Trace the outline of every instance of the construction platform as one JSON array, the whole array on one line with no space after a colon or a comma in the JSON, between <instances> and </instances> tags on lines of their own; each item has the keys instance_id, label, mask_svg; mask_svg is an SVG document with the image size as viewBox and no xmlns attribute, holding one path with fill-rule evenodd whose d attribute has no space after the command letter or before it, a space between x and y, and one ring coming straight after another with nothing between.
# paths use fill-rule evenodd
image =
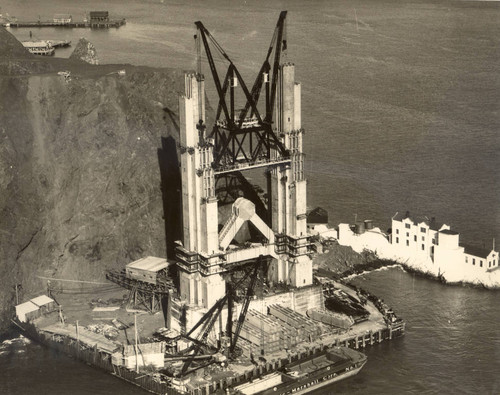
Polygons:
<instances>
[{"instance_id":1,"label":"construction platform","mask_svg":"<svg viewBox=\"0 0 500 395\"><path fill-rule=\"evenodd\" d=\"M180 351L181 345L164 340L178 337L178 332L165 330L165 316L160 312L150 314L126 308L128 296L120 286L112 285L108 287L101 286L82 294L72 289L53 291L53 296L61 306L61 314L57 310L33 320L30 324L21 323L17 324L25 330L25 335L110 372L123 379L135 382L154 393L179 394L175 387L176 379L165 374L180 364L179 360L172 362L172 356ZM368 319L359 323L355 323L348 329L327 325L309 318L304 314L278 304L269 304L266 314L250 307L242 329L238 345L243 354L225 366L214 363L203 368L184 382L184 390L199 394L207 394L245 382L276 370L287 364L320 352L327 347L336 345L360 349L404 335L405 323L401 320L386 320L387 309L368 300L364 306L369 313ZM126 366L117 362L117 355L123 359L127 348L135 344L135 336L138 340L138 347L151 348L148 344L161 340L165 351L164 366L152 372L145 366ZM336 287L361 302L356 290L340 283L331 283ZM293 301L286 291L272 296L275 300ZM256 309L263 304L263 300L254 300ZM163 338L156 336L159 332L166 334ZM62 314L65 323L60 322ZM211 336L215 339L215 329Z\"/></svg>"}]
</instances>

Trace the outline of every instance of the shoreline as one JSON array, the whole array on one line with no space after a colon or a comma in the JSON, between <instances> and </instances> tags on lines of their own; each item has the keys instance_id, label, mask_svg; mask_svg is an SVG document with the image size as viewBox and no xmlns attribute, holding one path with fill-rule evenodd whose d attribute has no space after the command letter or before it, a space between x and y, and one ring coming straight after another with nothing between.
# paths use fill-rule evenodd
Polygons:
<instances>
[{"instance_id":1,"label":"shoreline","mask_svg":"<svg viewBox=\"0 0 500 395\"><path fill-rule=\"evenodd\" d=\"M464 281L454 282L447 281L441 276L437 276L427 271L420 270L405 263L395 261L396 260L379 259L375 261L357 265L339 274L323 269L317 269L316 272L321 277L325 276L341 282L349 283L354 278L377 271L389 269L397 266L407 273L415 275L419 277L440 282L441 284L449 286L458 286L495 291L500 291L500 287L490 287L482 283L473 283Z\"/></svg>"},{"instance_id":2,"label":"shoreline","mask_svg":"<svg viewBox=\"0 0 500 395\"><path fill-rule=\"evenodd\" d=\"M408 247L402 249L401 244L393 244L390 237L378 228L371 228L361 233L355 233L348 224L340 224L335 246L327 257L320 260L320 267L325 267L337 272L338 279L353 275L359 275L363 270L370 271L385 266L401 265L407 272L416 274L430 279L437 280L444 284L476 287L491 290L500 289L500 268L495 265L498 254L493 249L488 253L484 251L477 251L472 255L473 249L465 251L463 245L459 244L459 233L447 229L447 225L443 225L441 230L437 232L443 239L442 244L437 245L433 238L433 246L422 244L422 254ZM452 246L461 246L456 248L450 248L446 242L446 236L454 237ZM434 257L434 244L439 248ZM479 263L474 268L475 260ZM414 235L415 241L418 235ZM399 237L395 237L396 243ZM470 265L466 265L467 259ZM482 268L485 262L486 267ZM401 230L396 228L401 234Z\"/></svg>"}]
</instances>

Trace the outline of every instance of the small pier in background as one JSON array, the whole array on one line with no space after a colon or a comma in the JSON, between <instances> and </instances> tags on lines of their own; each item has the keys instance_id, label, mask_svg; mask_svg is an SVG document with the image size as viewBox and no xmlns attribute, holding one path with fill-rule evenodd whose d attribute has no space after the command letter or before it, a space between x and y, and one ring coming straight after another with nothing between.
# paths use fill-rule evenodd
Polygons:
<instances>
[{"instance_id":1,"label":"small pier in background","mask_svg":"<svg viewBox=\"0 0 500 395\"><path fill-rule=\"evenodd\" d=\"M120 20L115 20L95 22L76 21L69 23L58 23L51 21L17 22L10 22L2 24L4 27L25 28L57 27L68 28L118 28L126 24L126 19L124 18Z\"/></svg>"},{"instance_id":2,"label":"small pier in background","mask_svg":"<svg viewBox=\"0 0 500 395\"><path fill-rule=\"evenodd\" d=\"M44 21L39 20L37 21L18 21L17 18L8 16L8 14L4 17L0 19L3 27L26 28L57 27L70 28L118 28L126 24L126 18L118 19L110 19L108 11L91 11L84 19L83 21L74 21L72 15L66 14L55 14L52 20Z\"/></svg>"}]
</instances>

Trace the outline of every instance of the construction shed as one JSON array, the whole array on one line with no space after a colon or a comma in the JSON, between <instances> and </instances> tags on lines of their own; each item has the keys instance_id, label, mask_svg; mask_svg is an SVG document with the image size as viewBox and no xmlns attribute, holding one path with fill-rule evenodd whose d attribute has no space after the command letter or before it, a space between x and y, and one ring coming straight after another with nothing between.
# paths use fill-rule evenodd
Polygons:
<instances>
[{"instance_id":1,"label":"construction shed","mask_svg":"<svg viewBox=\"0 0 500 395\"><path fill-rule=\"evenodd\" d=\"M57 305L55 301L51 298L45 295L41 295L26 302L15 306L17 319L22 322L27 322L39 317L43 314L53 311L57 309Z\"/></svg>"},{"instance_id":2,"label":"construction shed","mask_svg":"<svg viewBox=\"0 0 500 395\"><path fill-rule=\"evenodd\" d=\"M45 295L42 295L37 297L30 300L32 303L39 307L40 311L41 314L48 313L57 309L57 305L55 301L51 298Z\"/></svg>"},{"instance_id":3,"label":"construction shed","mask_svg":"<svg viewBox=\"0 0 500 395\"><path fill-rule=\"evenodd\" d=\"M16 315L19 321L22 322L27 322L32 320L40 316L40 312L39 307L30 301L23 303L15 306L16 311Z\"/></svg>"},{"instance_id":4,"label":"construction shed","mask_svg":"<svg viewBox=\"0 0 500 395\"><path fill-rule=\"evenodd\" d=\"M127 265L126 266L126 274L127 278L133 279L150 283L155 284L157 283L158 275L166 273L169 264L165 258L161 258L149 256L148 257L142 258Z\"/></svg>"},{"instance_id":5,"label":"construction shed","mask_svg":"<svg viewBox=\"0 0 500 395\"><path fill-rule=\"evenodd\" d=\"M108 22L109 20L109 12L107 11L90 11L90 22Z\"/></svg>"},{"instance_id":6,"label":"construction shed","mask_svg":"<svg viewBox=\"0 0 500 395\"><path fill-rule=\"evenodd\" d=\"M63 24L67 24L72 22L72 15L68 14L55 14L53 18L53 22L56 23Z\"/></svg>"}]
</instances>

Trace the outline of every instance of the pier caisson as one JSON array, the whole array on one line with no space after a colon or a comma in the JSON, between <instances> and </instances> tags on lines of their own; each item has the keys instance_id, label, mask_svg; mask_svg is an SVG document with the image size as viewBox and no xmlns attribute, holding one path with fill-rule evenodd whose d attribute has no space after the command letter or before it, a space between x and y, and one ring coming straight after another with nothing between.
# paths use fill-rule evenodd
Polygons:
<instances>
[{"instance_id":1,"label":"pier caisson","mask_svg":"<svg viewBox=\"0 0 500 395\"><path fill-rule=\"evenodd\" d=\"M281 62L282 53L286 50L285 24L286 12L282 12L265 60L250 90L235 65L201 22L197 22L198 71L185 74L185 89L179 100L180 128L179 146L181 161L183 238L176 251L181 299L194 306L209 308L227 292L223 274L256 263L260 257L266 257L267 281L271 283L283 283L295 287L312 285L312 265L306 223L306 184L302 146L303 130L301 124L300 84L296 83L294 64ZM243 172L264 168L265 179L263 185L267 192L260 201L257 193L236 195L231 206L224 209L216 187L218 180L236 174L241 180ZM205 79L201 69L202 48L205 53L218 97L218 104L214 123L211 130L207 129L205 111ZM217 50L227 65L224 80L219 79L219 71L212 54L212 49Z\"/></svg>"}]
</instances>

